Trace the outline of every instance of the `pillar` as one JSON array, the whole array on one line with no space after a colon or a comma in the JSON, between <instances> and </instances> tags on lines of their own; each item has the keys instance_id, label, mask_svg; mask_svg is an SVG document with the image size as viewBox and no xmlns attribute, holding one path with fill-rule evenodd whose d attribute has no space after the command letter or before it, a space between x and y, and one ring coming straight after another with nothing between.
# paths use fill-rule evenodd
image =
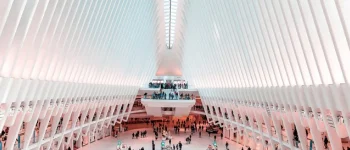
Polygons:
<instances>
[{"instance_id":1,"label":"pillar","mask_svg":"<svg viewBox=\"0 0 350 150\"><path fill-rule=\"evenodd\" d=\"M298 133L298 137L300 142L301 147L298 148L302 149L307 149L307 140L306 136L305 129L301 124L301 122L299 114L295 114L297 113L293 114L293 116L295 123L296 129Z\"/></svg>"},{"instance_id":2,"label":"pillar","mask_svg":"<svg viewBox=\"0 0 350 150\"><path fill-rule=\"evenodd\" d=\"M14 149L14 145L20 131L20 129L22 125L24 117L24 114L21 112L16 115L18 116L14 116L15 118L15 122L9 129L8 138L7 136L6 145L6 149Z\"/></svg>"},{"instance_id":3,"label":"pillar","mask_svg":"<svg viewBox=\"0 0 350 150\"><path fill-rule=\"evenodd\" d=\"M310 128L310 134L312 134L312 136L314 143L312 144L314 144L316 149L319 150L324 150L324 147L322 139L321 133L317 128L316 122L314 121L317 121L312 118L308 120Z\"/></svg>"}]
</instances>

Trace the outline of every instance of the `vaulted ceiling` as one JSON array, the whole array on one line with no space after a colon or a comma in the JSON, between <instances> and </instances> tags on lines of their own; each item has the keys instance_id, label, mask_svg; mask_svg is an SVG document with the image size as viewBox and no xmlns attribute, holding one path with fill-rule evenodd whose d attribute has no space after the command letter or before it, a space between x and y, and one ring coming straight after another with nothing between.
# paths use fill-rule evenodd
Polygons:
<instances>
[{"instance_id":1,"label":"vaulted ceiling","mask_svg":"<svg viewBox=\"0 0 350 150\"><path fill-rule=\"evenodd\" d=\"M0 68L1 88L5 90L14 86L22 87L23 82L41 81L68 84L101 85L121 87L130 87L129 93L135 92L141 85L145 84L157 74L167 74L183 75L191 84L199 89L228 88L273 87L348 83L350 74L348 67L350 66L350 40L349 35L350 21L350 0L320 0L316 1L306 0L249 0L221 1L205 0L201 1L189 0L182 0L176 1L176 16L173 24L168 24L166 15L172 14L163 9L170 6L163 1L137 0L105 0L101 1L87 0L2 0L0 4ZM173 36L171 49L166 45L169 33ZM172 26L171 32L167 33L168 26Z\"/></svg>"},{"instance_id":2,"label":"vaulted ceiling","mask_svg":"<svg viewBox=\"0 0 350 150\"><path fill-rule=\"evenodd\" d=\"M66 84L72 85L76 84L97 85L102 85L100 88L105 88L103 85L108 85L122 87L130 87L129 91L137 91L141 84L146 83L153 77L158 67L157 54L160 49L158 31L159 21L158 12L161 8L156 1L141 0L139 1L105 0L101 1L89 0L5 0L0 2L0 78L1 89L13 89L15 85L22 86L22 81L41 81ZM34 85L30 83L29 87Z\"/></svg>"},{"instance_id":3,"label":"vaulted ceiling","mask_svg":"<svg viewBox=\"0 0 350 150\"><path fill-rule=\"evenodd\" d=\"M209 92L200 94L229 96L227 89L240 89L277 87L312 86L349 83L350 75L350 40L349 36L350 22L350 0L247 0L215 1L209 0L197 1L187 0L185 3L183 44L181 45L183 73L187 79L199 89L225 89L225 92Z\"/></svg>"}]
</instances>

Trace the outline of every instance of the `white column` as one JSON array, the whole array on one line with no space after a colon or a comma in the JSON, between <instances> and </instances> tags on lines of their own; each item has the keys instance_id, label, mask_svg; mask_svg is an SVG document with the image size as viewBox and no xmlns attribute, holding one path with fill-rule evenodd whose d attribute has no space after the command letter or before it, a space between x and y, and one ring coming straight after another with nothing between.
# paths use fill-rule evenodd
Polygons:
<instances>
[{"instance_id":1,"label":"white column","mask_svg":"<svg viewBox=\"0 0 350 150\"><path fill-rule=\"evenodd\" d=\"M314 142L315 148L318 150L324 150L324 147L320 131L317 130L317 128L316 123L314 119L309 119L310 132L312 132L309 134L312 134L312 138Z\"/></svg>"}]
</instances>

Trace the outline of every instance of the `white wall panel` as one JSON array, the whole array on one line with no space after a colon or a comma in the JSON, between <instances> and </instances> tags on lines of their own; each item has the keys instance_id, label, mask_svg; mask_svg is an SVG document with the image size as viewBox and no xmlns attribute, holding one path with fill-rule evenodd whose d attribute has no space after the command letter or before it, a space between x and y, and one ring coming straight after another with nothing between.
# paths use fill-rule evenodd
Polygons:
<instances>
[{"instance_id":1,"label":"white wall panel","mask_svg":"<svg viewBox=\"0 0 350 150\"><path fill-rule=\"evenodd\" d=\"M182 64L184 76L198 89L204 105L209 107L212 113L212 106L223 109L221 98L230 99L235 113L256 118L259 128L255 129L244 119L238 121L238 117L230 123L239 126L245 133L249 130L272 142L291 148L293 147L293 141L281 141L282 136L270 131L262 133L261 123L267 124L267 129L278 126L282 120L285 127L287 139L292 140L292 129L295 123L298 130L312 126L312 136L319 138L319 132L326 132L328 136L334 138L329 145L335 148L340 148L341 144L338 139L346 136L350 128L345 125L348 118L348 109L341 105L348 95L342 92L348 85L348 69L350 61L349 48L348 18L347 9L348 0L274 0L198 1L185 0L185 5L183 21L183 60ZM222 122L226 125L226 120L217 115L210 113L205 109L208 118ZM300 135L303 149L307 142L304 135ZM249 108L258 112L252 117ZM347 119L343 122L338 122L341 116ZM277 133L283 131L277 128ZM270 137L274 135L276 139Z\"/></svg>"},{"instance_id":2,"label":"white wall panel","mask_svg":"<svg viewBox=\"0 0 350 150\"><path fill-rule=\"evenodd\" d=\"M159 6L157 1L150 2L146 0L136 1L108 0L104 1L84 0L35 0L31 1L13 0L0 1L0 32L0 49L1 104L1 110L6 112L1 119L1 125L6 120L11 121L4 125L9 126L15 121L26 121L32 124L27 131L32 130L38 118L42 120L43 126L52 115L69 114L75 104L80 105L93 100L98 104L97 117L102 113L102 108L107 101L114 97L119 98L110 102L114 105L133 103L134 97L140 85L146 84L154 75L158 65L157 54L159 50L158 31L156 27L161 22L155 22L158 17L157 10ZM44 134L40 133L40 138L37 145L26 142L25 147L38 148L45 143L51 145L52 141L43 139ZM119 112L115 115L108 116L106 111L102 117L94 123L110 122L112 117L118 117ZM22 101L26 101L24 105L26 116L34 116L29 118L20 117L18 111L24 111L20 107ZM74 131L81 131L82 125L70 131L64 131L65 135ZM91 121L86 126L92 129L96 127ZM127 118L129 113L125 112L126 106L122 115ZM33 114L34 109L40 108L39 113ZM11 105L17 106L15 110L10 109ZM65 119L69 120L71 115L65 115ZM90 112L90 116L94 114L95 108ZM31 138L31 135L25 135L26 139ZM11 110L16 112L11 116ZM56 138L60 142L63 138Z\"/></svg>"}]
</instances>

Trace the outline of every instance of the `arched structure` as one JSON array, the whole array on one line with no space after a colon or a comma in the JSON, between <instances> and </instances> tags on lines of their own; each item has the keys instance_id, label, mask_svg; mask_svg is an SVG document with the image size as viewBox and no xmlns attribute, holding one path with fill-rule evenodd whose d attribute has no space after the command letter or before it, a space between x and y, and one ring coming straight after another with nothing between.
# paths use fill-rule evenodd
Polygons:
<instances>
[{"instance_id":1,"label":"arched structure","mask_svg":"<svg viewBox=\"0 0 350 150\"><path fill-rule=\"evenodd\" d=\"M156 75L180 75L187 80L191 88L196 88L200 95L208 120L223 126L233 134L245 137L241 143L255 148L259 144L272 147L276 145L283 149L308 149L309 143L308 134L304 133L305 127L310 133L316 149L324 149L322 140L326 134L333 150L342 149L342 140L350 136L350 96L349 92L350 66L350 0L166 0L166 5L160 0L1 0L0 8L0 129L8 129L6 149L13 149L19 134L22 144L17 144L19 149L58 149L62 145L69 145L81 135L87 136L113 124L127 121L131 107L140 88L148 84ZM172 4L176 5L176 13L164 9ZM294 137L293 130L298 130L298 141ZM173 20L167 19L167 15L176 15ZM34 131L39 125L38 134Z\"/></svg>"}]
</instances>

